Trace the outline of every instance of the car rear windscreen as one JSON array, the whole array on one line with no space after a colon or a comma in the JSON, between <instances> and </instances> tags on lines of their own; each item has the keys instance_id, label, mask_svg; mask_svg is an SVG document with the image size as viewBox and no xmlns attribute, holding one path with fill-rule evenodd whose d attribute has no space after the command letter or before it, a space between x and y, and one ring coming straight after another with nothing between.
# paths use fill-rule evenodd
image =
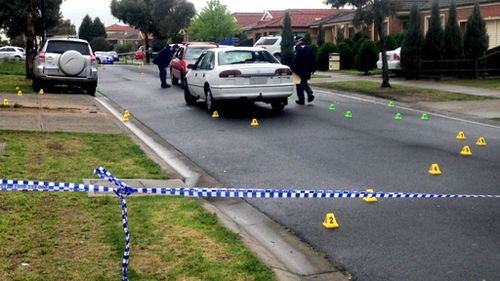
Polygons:
<instances>
[{"instance_id":1,"label":"car rear windscreen","mask_svg":"<svg viewBox=\"0 0 500 281\"><path fill-rule=\"evenodd\" d=\"M255 46L268 45L274 45L278 40L278 38L267 38L269 39L259 40L255 45Z\"/></svg>"},{"instance_id":2,"label":"car rear windscreen","mask_svg":"<svg viewBox=\"0 0 500 281\"><path fill-rule=\"evenodd\" d=\"M49 41L47 47L46 52L53 53L57 53L61 54L69 50L74 50L79 52L83 55L90 55L90 51L87 43L82 42L62 41Z\"/></svg>"},{"instance_id":3,"label":"car rear windscreen","mask_svg":"<svg viewBox=\"0 0 500 281\"><path fill-rule=\"evenodd\" d=\"M185 60L192 60L196 61L204 51L211 48L212 47L203 47L199 48L187 48L187 50L185 56Z\"/></svg>"},{"instance_id":4,"label":"car rear windscreen","mask_svg":"<svg viewBox=\"0 0 500 281\"><path fill-rule=\"evenodd\" d=\"M219 52L219 65L241 64L250 63L279 63L269 52L262 50L263 51L241 50L235 50L231 51Z\"/></svg>"}]
</instances>

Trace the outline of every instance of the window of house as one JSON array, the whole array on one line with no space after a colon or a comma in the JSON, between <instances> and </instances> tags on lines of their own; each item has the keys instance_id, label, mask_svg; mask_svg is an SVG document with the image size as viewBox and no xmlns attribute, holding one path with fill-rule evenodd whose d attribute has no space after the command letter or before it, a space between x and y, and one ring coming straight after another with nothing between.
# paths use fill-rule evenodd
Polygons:
<instances>
[{"instance_id":1,"label":"window of house","mask_svg":"<svg viewBox=\"0 0 500 281\"><path fill-rule=\"evenodd\" d=\"M462 33L462 36L465 32L466 28L466 23L468 22L464 21L460 21L459 23L460 29Z\"/></svg>"},{"instance_id":2,"label":"window of house","mask_svg":"<svg viewBox=\"0 0 500 281\"><path fill-rule=\"evenodd\" d=\"M345 25L340 25L337 31L337 38L341 36L342 37L344 37L345 31Z\"/></svg>"},{"instance_id":3,"label":"window of house","mask_svg":"<svg viewBox=\"0 0 500 281\"><path fill-rule=\"evenodd\" d=\"M356 32L354 27L349 27L348 36L348 37L352 39L355 35Z\"/></svg>"},{"instance_id":4,"label":"window of house","mask_svg":"<svg viewBox=\"0 0 500 281\"><path fill-rule=\"evenodd\" d=\"M424 34L427 33L428 30L430 25L430 17L432 16L425 16L425 23L424 30ZM445 24L445 16L444 14L440 14L441 22L441 24L444 31L445 26L446 22Z\"/></svg>"}]
</instances>

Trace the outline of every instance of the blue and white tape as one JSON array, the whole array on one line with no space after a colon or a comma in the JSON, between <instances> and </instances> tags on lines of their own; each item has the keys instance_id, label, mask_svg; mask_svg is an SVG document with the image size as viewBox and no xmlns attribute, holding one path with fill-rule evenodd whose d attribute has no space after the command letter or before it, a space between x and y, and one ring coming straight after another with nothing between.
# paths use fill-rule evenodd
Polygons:
<instances>
[{"instance_id":1,"label":"blue and white tape","mask_svg":"<svg viewBox=\"0 0 500 281\"><path fill-rule=\"evenodd\" d=\"M123 181L114 177L111 173L102 167L98 167L94 172L100 177L107 180L117 187L113 188L105 186L81 184L56 182L17 180L12 180L0 179L0 191L23 191L56 192L83 192L114 193L119 197L122 207L122 222L125 234L126 242L122 266L123 276L122 281L128 281L127 271L130 254L130 234L128 230L128 224L127 207L125 197L137 193L142 194L172 196L191 197L199 197L238 198L289 199L334 198L363 198L367 197L384 198L500 198L500 195L445 194L421 193L387 192L345 191L340 190L276 189L256 189L222 188L184 187L164 188L166 187L150 188L137 188L126 185Z\"/></svg>"}]
</instances>

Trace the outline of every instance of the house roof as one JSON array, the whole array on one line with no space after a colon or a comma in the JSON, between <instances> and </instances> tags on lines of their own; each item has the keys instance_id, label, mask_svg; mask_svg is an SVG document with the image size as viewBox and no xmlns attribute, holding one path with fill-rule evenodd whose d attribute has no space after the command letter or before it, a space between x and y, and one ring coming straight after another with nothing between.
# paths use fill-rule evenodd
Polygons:
<instances>
[{"instance_id":1,"label":"house roof","mask_svg":"<svg viewBox=\"0 0 500 281\"><path fill-rule=\"evenodd\" d=\"M474 5L476 1L480 4L484 4L488 3L499 2L498 0L454 0L455 3L457 7L461 6L465 6ZM445 8L449 7L452 1L453 0L438 0L440 8ZM427 2L422 8L422 10L430 10L432 6L432 1L427 1Z\"/></svg>"},{"instance_id":2,"label":"house roof","mask_svg":"<svg viewBox=\"0 0 500 281\"><path fill-rule=\"evenodd\" d=\"M241 30L245 30L251 28L251 27L256 25L263 16L263 14L261 13L234 13L232 14L239 26Z\"/></svg>"},{"instance_id":3,"label":"house roof","mask_svg":"<svg viewBox=\"0 0 500 281\"><path fill-rule=\"evenodd\" d=\"M132 32L136 31L136 29L132 27L128 26L130 25L124 25L114 24L105 28L106 32Z\"/></svg>"},{"instance_id":4,"label":"house roof","mask_svg":"<svg viewBox=\"0 0 500 281\"><path fill-rule=\"evenodd\" d=\"M344 10L334 9L291 9L287 10L271 10L266 13L254 28L278 27L282 27L283 21L286 11L288 11L291 19L292 27L307 27L317 20L339 13ZM272 19L265 19L266 16L270 16Z\"/></svg>"},{"instance_id":5,"label":"house roof","mask_svg":"<svg viewBox=\"0 0 500 281\"><path fill-rule=\"evenodd\" d=\"M356 10L344 10L341 12L319 20L312 23L310 26L318 26L321 24L325 25L333 23L348 22L352 21L354 17L355 11Z\"/></svg>"}]
</instances>

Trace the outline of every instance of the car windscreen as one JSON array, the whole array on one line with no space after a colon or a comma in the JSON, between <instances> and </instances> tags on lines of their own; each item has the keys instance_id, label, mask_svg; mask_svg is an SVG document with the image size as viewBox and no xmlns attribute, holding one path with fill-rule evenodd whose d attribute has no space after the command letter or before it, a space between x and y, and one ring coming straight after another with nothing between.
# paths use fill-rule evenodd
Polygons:
<instances>
[{"instance_id":1,"label":"car windscreen","mask_svg":"<svg viewBox=\"0 0 500 281\"><path fill-rule=\"evenodd\" d=\"M57 53L61 54L69 50L74 50L79 52L83 55L90 55L90 51L87 43L82 42L62 41L49 41L47 47L46 52L53 53Z\"/></svg>"},{"instance_id":2,"label":"car windscreen","mask_svg":"<svg viewBox=\"0 0 500 281\"><path fill-rule=\"evenodd\" d=\"M185 60L196 60L199 58L203 51L204 51L210 48L207 47L195 47L191 48L188 48L186 49Z\"/></svg>"},{"instance_id":3,"label":"car windscreen","mask_svg":"<svg viewBox=\"0 0 500 281\"><path fill-rule=\"evenodd\" d=\"M264 50L255 51L249 50L229 50L224 52L220 52L218 57L219 65L241 64L248 63L279 63L270 53Z\"/></svg>"},{"instance_id":4,"label":"car windscreen","mask_svg":"<svg viewBox=\"0 0 500 281\"><path fill-rule=\"evenodd\" d=\"M278 40L278 38L265 38L267 39L260 40L257 42L256 42L255 46L268 45L274 45Z\"/></svg>"}]
</instances>

